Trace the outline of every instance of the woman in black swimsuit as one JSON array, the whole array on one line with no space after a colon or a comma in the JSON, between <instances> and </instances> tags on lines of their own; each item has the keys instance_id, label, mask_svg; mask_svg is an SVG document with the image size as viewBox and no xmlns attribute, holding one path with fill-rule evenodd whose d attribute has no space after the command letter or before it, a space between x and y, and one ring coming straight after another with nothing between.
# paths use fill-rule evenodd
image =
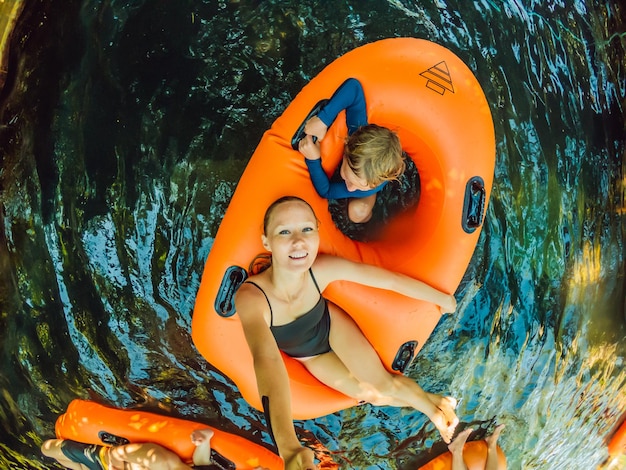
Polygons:
<instances>
[{"instance_id":1,"label":"woman in black swimsuit","mask_svg":"<svg viewBox=\"0 0 626 470\"><path fill-rule=\"evenodd\" d=\"M301 361L308 371L325 384L355 399L355 403L368 402L375 405L408 406L425 413L437 428L445 441L449 443L458 421L455 412L456 402L454 398L428 393L408 377L389 373L384 367L376 352L348 314L322 297L321 293L333 281L343 280L394 291L413 298L425 300L440 305L443 313L453 312L457 306L454 297L409 277L374 266L357 263L338 257L318 253L319 243L318 222L312 209L304 200L294 197L284 197L273 203L266 212L264 223L263 245L271 254L271 265L251 278L239 288L235 298L235 305L254 359L255 372L260 396L269 398L269 419L279 451L287 469L314 469L312 450L301 447L293 427L288 376L279 349Z\"/></svg>"}]
</instances>

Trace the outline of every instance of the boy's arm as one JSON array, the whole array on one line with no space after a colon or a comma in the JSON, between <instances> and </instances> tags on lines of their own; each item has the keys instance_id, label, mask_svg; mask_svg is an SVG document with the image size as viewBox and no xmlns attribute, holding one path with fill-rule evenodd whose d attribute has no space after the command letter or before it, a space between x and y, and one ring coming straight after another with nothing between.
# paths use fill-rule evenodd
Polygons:
<instances>
[{"instance_id":1,"label":"boy's arm","mask_svg":"<svg viewBox=\"0 0 626 470\"><path fill-rule=\"evenodd\" d=\"M320 197L328 199L340 199L350 197L354 197L354 194L349 192L346 187L345 183L341 182L331 183L321 164L321 159L311 159L305 158L306 165L307 165L313 186Z\"/></svg>"},{"instance_id":2,"label":"boy's arm","mask_svg":"<svg viewBox=\"0 0 626 470\"><path fill-rule=\"evenodd\" d=\"M364 93L361 83L356 78L349 78L340 85L328 102L318 114L319 119L328 127L333 123L337 116L342 110L346 109L346 121L348 128L348 134L352 134L355 130L364 125L368 125L366 103Z\"/></svg>"},{"instance_id":3,"label":"boy's arm","mask_svg":"<svg viewBox=\"0 0 626 470\"><path fill-rule=\"evenodd\" d=\"M307 166L313 186L320 197L328 199L358 198L365 197L378 192L384 187L387 182L384 182L375 188L368 190L360 190L348 191L347 187L344 181L336 182L331 182L325 172L322 166L319 154L319 144L313 143L311 136L307 135L306 138L302 139L299 145L300 152L305 156L305 162Z\"/></svg>"}]
</instances>

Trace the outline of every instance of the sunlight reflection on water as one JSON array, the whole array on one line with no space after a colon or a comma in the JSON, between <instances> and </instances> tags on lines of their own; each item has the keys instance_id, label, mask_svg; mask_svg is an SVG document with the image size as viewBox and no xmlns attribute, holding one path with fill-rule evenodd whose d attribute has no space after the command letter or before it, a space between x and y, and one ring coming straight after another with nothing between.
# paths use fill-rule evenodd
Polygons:
<instances>
[{"instance_id":1,"label":"sunlight reflection on water","mask_svg":"<svg viewBox=\"0 0 626 470\"><path fill-rule=\"evenodd\" d=\"M443 319L409 371L427 390L459 396L461 421L486 433L496 422L507 424L501 442L512 469L585 469L599 465L606 456L604 440L626 408L624 301L624 137L622 104L626 91L623 20L619 5L575 2L570 9L559 2L417 2L409 0L318 3L315 9L301 2L151 2L106 2L87 0L68 3L65 10L38 8L20 28L22 40L15 48L21 59L15 86L6 95L2 117L0 292L3 354L0 378L0 413L4 426L0 447L0 464L41 469L38 444L53 433L54 420L72 398L88 395L123 406L143 405L181 414L269 443L262 416L246 404L228 379L198 356L189 337L191 314L203 264L234 188L261 135L308 80L334 58L363 43L394 36L413 36L433 40L455 51L477 75L492 106L497 139L497 162L493 194L481 239L458 293L458 312ZM415 468L430 447L439 452L445 449L423 415L404 409L365 406L297 424L304 439L348 468Z\"/></svg>"}]
</instances>

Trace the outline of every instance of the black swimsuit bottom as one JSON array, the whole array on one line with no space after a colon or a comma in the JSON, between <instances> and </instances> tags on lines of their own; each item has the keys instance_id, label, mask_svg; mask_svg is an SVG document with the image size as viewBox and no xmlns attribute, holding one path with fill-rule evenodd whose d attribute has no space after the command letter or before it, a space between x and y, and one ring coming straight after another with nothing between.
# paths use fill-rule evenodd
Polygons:
<instances>
[{"instance_id":1,"label":"black swimsuit bottom","mask_svg":"<svg viewBox=\"0 0 626 470\"><path fill-rule=\"evenodd\" d=\"M270 329L280 349L288 355L297 358L308 357L320 355L331 351L329 340L330 326L330 317L327 300L322 296L311 269L308 270L320 296L319 301L311 310L298 317L293 321L284 325L274 326L272 308L268 298L262 288L252 281L246 281L261 290L267 300L271 316Z\"/></svg>"}]
</instances>

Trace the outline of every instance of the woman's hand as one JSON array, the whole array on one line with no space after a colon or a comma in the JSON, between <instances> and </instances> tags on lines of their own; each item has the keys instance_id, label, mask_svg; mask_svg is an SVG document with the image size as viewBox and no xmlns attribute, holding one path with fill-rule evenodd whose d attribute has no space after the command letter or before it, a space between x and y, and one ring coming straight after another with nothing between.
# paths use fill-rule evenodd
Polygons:
<instances>
[{"instance_id":1,"label":"woman's hand","mask_svg":"<svg viewBox=\"0 0 626 470\"><path fill-rule=\"evenodd\" d=\"M307 134L304 138L300 140L299 145L299 151L303 154L306 159L313 160L317 160L321 158L321 150L319 140L317 142L313 142L313 136Z\"/></svg>"},{"instance_id":2,"label":"woman's hand","mask_svg":"<svg viewBox=\"0 0 626 470\"><path fill-rule=\"evenodd\" d=\"M317 137L318 141L322 141L327 131L327 127L319 117L315 116L308 120L305 126L304 130L307 135L311 135Z\"/></svg>"},{"instance_id":3,"label":"woman's hand","mask_svg":"<svg viewBox=\"0 0 626 470\"><path fill-rule=\"evenodd\" d=\"M449 313L453 313L456 309L457 303L455 297L452 295L447 295L445 301L441 303L440 307L442 315L445 314Z\"/></svg>"},{"instance_id":4,"label":"woman's hand","mask_svg":"<svg viewBox=\"0 0 626 470\"><path fill-rule=\"evenodd\" d=\"M316 470L319 468L315 465L314 460L315 455L313 451L307 447L300 447L292 453L284 457L285 466L285 470Z\"/></svg>"}]
</instances>

